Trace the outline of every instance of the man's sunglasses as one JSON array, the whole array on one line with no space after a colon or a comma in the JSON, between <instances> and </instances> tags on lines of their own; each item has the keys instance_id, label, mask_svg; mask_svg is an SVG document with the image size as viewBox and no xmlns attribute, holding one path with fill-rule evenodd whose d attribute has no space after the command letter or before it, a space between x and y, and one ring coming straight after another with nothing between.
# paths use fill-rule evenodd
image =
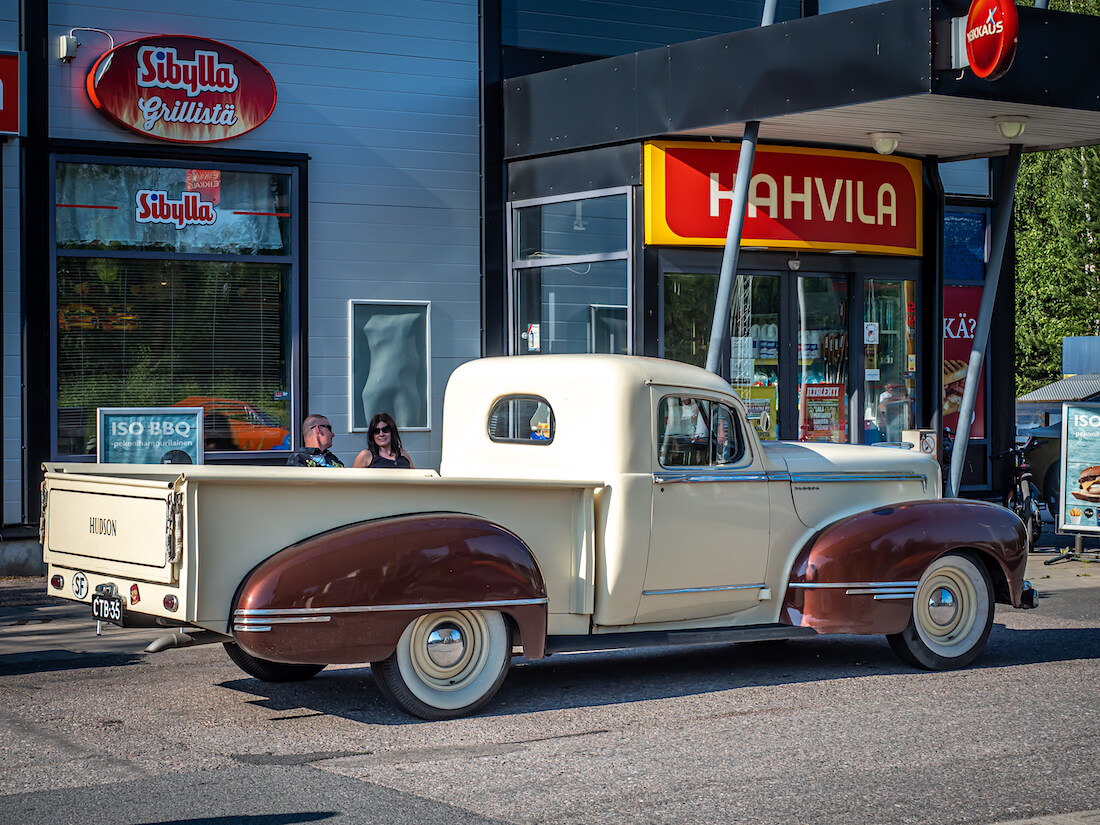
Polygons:
<instances>
[{"instance_id":1,"label":"man's sunglasses","mask_svg":"<svg viewBox=\"0 0 1100 825\"><path fill-rule=\"evenodd\" d=\"M382 425L377 427L372 430L372 434L388 433L391 431L389 425Z\"/></svg>"},{"instance_id":2,"label":"man's sunglasses","mask_svg":"<svg viewBox=\"0 0 1100 825\"><path fill-rule=\"evenodd\" d=\"M332 432L333 430L331 425L326 423L327 424L315 424L314 429L324 428Z\"/></svg>"}]
</instances>

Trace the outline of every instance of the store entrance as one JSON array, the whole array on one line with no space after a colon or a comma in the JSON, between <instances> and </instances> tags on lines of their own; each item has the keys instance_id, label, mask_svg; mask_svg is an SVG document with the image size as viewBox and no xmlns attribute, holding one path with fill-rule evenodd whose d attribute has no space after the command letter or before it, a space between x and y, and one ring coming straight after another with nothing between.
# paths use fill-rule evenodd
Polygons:
<instances>
[{"instance_id":1,"label":"store entrance","mask_svg":"<svg viewBox=\"0 0 1100 825\"><path fill-rule=\"evenodd\" d=\"M916 427L917 347L916 322L917 262L888 262L879 266L886 274L864 272L869 261L852 261L853 266L841 267L824 255L824 261L799 261L797 268L784 264L784 269L745 267L735 276L729 334L719 358L720 370L747 405L750 418L762 439L866 443L901 442L905 430ZM666 255L660 273L662 330L659 355L703 367L706 362L721 257L695 254Z\"/></svg>"}]
</instances>

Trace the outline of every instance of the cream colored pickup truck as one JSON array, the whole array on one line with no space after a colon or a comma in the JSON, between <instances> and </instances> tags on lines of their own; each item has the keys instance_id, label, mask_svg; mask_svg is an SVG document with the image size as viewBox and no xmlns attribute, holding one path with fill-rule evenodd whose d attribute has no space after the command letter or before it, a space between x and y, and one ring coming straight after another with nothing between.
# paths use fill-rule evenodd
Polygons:
<instances>
[{"instance_id":1,"label":"cream colored pickup truck","mask_svg":"<svg viewBox=\"0 0 1100 825\"><path fill-rule=\"evenodd\" d=\"M556 652L677 643L771 640L827 633L883 634L906 662L929 669L964 667L980 653L990 632L995 602L1033 608L1037 594L1022 579L1027 551L1023 525L1013 513L995 504L941 498L940 468L933 459L900 449L825 444L760 442L731 386L709 372L670 361L622 356L487 357L456 369L445 397L441 471L52 463L46 466L42 535L50 594L88 603L96 621L178 628L150 648L219 640L244 672L267 681L306 679L333 663L369 663L381 691L407 712L430 720L459 716L481 709L501 686L514 653L536 659Z\"/></svg>"}]
</instances>

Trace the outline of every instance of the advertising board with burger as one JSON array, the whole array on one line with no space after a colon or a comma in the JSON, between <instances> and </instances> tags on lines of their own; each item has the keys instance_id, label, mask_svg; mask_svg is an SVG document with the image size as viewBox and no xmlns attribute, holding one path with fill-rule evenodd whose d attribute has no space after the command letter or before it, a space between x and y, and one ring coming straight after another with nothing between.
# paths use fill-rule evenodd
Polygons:
<instances>
[{"instance_id":1,"label":"advertising board with burger","mask_svg":"<svg viewBox=\"0 0 1100 825\"><path fill-rule=\"evenodd\" d=\"M1100 403L1064 403L1062 412L1061 503L1058 518L1058 532L1100 533Z\"/></svg>"}]
</instances>

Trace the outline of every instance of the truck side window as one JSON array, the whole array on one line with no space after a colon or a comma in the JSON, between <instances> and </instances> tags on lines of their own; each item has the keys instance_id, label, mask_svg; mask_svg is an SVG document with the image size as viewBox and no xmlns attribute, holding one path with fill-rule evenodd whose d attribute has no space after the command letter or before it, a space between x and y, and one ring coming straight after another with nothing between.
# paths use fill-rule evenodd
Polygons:
<instances>
[{"instance_id":1,"label":"truck side window","mask_svg":"<svg viewBox=\"0 0 1100 825\"><path fill-rule=\"evenodd\" d=\"M686 397L668 396L661 400L658 412L658 443L661 466L719 466L737 463L745 455L745 442L734 411L725 405L705 400Z\"/></svg>"},{"instance_id":2,"label":"truck side window","mask_svg":"<svg viewBox=\"0 0 1100 825\"><path fill-rule=\"evenodd\" d=\"M488 434L491 441L498 442L548 444L553 441L555 429L554 414L548 402L539 396L514 395L502 398L495 402L490 412L488 420Z\"/></svg>"},{"instance_id":3,"label":"truck side window","mask_svg":"<svg viewBox=\"0 0 1100 825\"><path fill-rule=\"evenodd\" d=\"M664 466L707 466L710 462L709 434L710 430L711 402L689 397L667 396L661 400L658 413L660 462Z\"/></svg>"}]
</instances>

